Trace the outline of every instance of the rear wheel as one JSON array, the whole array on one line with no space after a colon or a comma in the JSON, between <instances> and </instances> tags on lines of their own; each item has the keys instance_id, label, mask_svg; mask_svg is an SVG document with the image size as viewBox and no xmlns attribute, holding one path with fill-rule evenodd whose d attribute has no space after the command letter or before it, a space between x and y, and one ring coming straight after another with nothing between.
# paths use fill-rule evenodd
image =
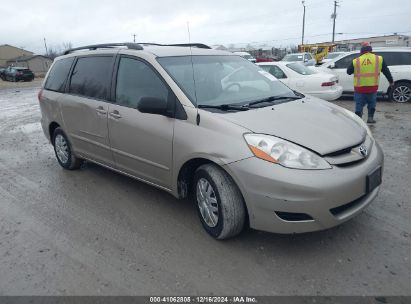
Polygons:
<instances>
[{"instance_id":1,"label":"rear wheel","mask_svg":"<svg viewBox=\"0 0 411 304\"><path fill-rule=\"evenodd\" d=\"M411 100L411 84L410 84L406 82L399 82L394 85L394 86L391 91L390 94L391 99L397 102L403 103L404 102L410 102Z\"/></svg>"},{"instance_id":2,"label":"rear wheel","mask_svg":"<svg viewBox=\"0 0 411 304\"><path fill-rule=\"evenodd\" d=\"M217 239L226 239L238 235L243 229L245 225L246 215L245 205L241 194L233 179L223 170L217 166L212 164L206 164L201 166L196 170L194 178L195 194L195 198L200 219L205 230L212 236Z\"/></svg>"},{"instance_id":3,"label":"rear wheel","mask_svg":"<svg viewBox=\"0 0 411 304\"><path fill-rule=\"evenodd\" d=\"M76 157L72 152L71 146L65 134L61 128L56 128L53 134L53 144L55 152L56 157L59 163L64 169L73 170L80 168L81 164L82 164L82 160Z\"/></svg>"}]
</instances>

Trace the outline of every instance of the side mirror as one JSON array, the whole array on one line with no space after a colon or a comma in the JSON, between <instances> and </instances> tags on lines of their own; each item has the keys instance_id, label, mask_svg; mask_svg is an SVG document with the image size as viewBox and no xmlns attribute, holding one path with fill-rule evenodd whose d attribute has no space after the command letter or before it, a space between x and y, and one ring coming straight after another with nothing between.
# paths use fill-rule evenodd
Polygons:
<instances>
[{"instance_id":1,"label":"side mirror","mask_svg":"<svg viewBox=\"0 0 411 304\"><path fill-rule=\"evenodd\" d=\"M171 117L171 114L167 106L167 101L164 99L156 97L142 97L140 101L137 106L137 108L140 112L145 113L153 114L162 115L169 117Z\"/></svg>"},{"instance_id":2,"label":"side mirror","mask_svg":"<svg viewBox=\"0 0 411 304\"><path fill-rule=\"evenodd\" d=\"M308 59L304 59L304 62L308 62Z\"/></svg>"},{"instance_id":3,"label":"side mirror","mask_svg":"<svg viewBox=\"0 0 411 304\"><path fill-rule=\"evenodd\" d=\"M335 67L335 63L331 63L328 67L330 69L334 69Z\"/></svg>"}]
</instances>

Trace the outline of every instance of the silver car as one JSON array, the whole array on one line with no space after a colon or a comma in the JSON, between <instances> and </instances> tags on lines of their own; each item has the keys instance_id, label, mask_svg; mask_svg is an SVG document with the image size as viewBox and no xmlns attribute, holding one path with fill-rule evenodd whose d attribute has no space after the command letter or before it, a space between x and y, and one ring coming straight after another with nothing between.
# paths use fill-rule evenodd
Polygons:
<instances>
[{"instance_id":1,"label":"silver car","mask_svg":"<svg viewBox=\"0 0 411 304\"><path fill-rule=\"evenodd\" d=\"M381 182L384 154L365 123L351 112L322 100L303 95L290 89L270 74L245 59L227 52L212 50L201 44L180 45L124 44L104 44L69 50L66 55L56 58L39 93L43 131L53 145L58 162L65 169L78 169L84 160L96 163L164 190L181 199L191 196L197 207L200 220L206 231L215 238L224 239L238 235L247 225L255 229L278 233L298 233L326 229L340 224L355 216L377 197Z\"/></svg>"}]
</instances>

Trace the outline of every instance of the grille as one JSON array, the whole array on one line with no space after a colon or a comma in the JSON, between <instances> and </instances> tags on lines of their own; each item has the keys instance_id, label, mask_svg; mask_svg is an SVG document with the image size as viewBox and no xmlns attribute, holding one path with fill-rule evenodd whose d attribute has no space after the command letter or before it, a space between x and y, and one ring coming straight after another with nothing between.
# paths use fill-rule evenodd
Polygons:
<instances>
[{"instance_id":1,"label":"grille","mask_svg":"<svg viewBox=\"0 0 411 304\"><path fill-rule=\"evenodd\" d=\"M355 207L360 204L362 200L366 195L365 195L353 201L343 205L330 209L330 211L334 216L338 216L348 210Z\"/></svg>"},{"instance_id":2,"label":"grille","mask_svg":"<svg viewBox=\"0 0 411 304\"><path fill-rule=\"evenodd\" d=\"M303 213L295 213L285 212L275 211L276 215L282 219L286 221L292 221L296 222L297 221L302 221L313 220L313 219L310 215Z\"/></svg>"}]
</instances>

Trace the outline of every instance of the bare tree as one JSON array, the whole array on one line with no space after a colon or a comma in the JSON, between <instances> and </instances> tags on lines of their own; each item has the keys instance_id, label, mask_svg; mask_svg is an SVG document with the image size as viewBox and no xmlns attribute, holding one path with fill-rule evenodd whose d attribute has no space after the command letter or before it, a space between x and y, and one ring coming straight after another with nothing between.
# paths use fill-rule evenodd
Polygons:
<instances>
[{"instance_id":1,"label":"bare tree","mask_svg":"<svg viewBox=\"0 0 411 304\"><path fill-rule=\"evenodd\" d=\"M73 46L71 42L65 42L60 45L53 45L48 48L48 53L46 54L45 55L50 58L53 59L64 54L65 51L72 48Z\"/></svg>"}]
</instances>

